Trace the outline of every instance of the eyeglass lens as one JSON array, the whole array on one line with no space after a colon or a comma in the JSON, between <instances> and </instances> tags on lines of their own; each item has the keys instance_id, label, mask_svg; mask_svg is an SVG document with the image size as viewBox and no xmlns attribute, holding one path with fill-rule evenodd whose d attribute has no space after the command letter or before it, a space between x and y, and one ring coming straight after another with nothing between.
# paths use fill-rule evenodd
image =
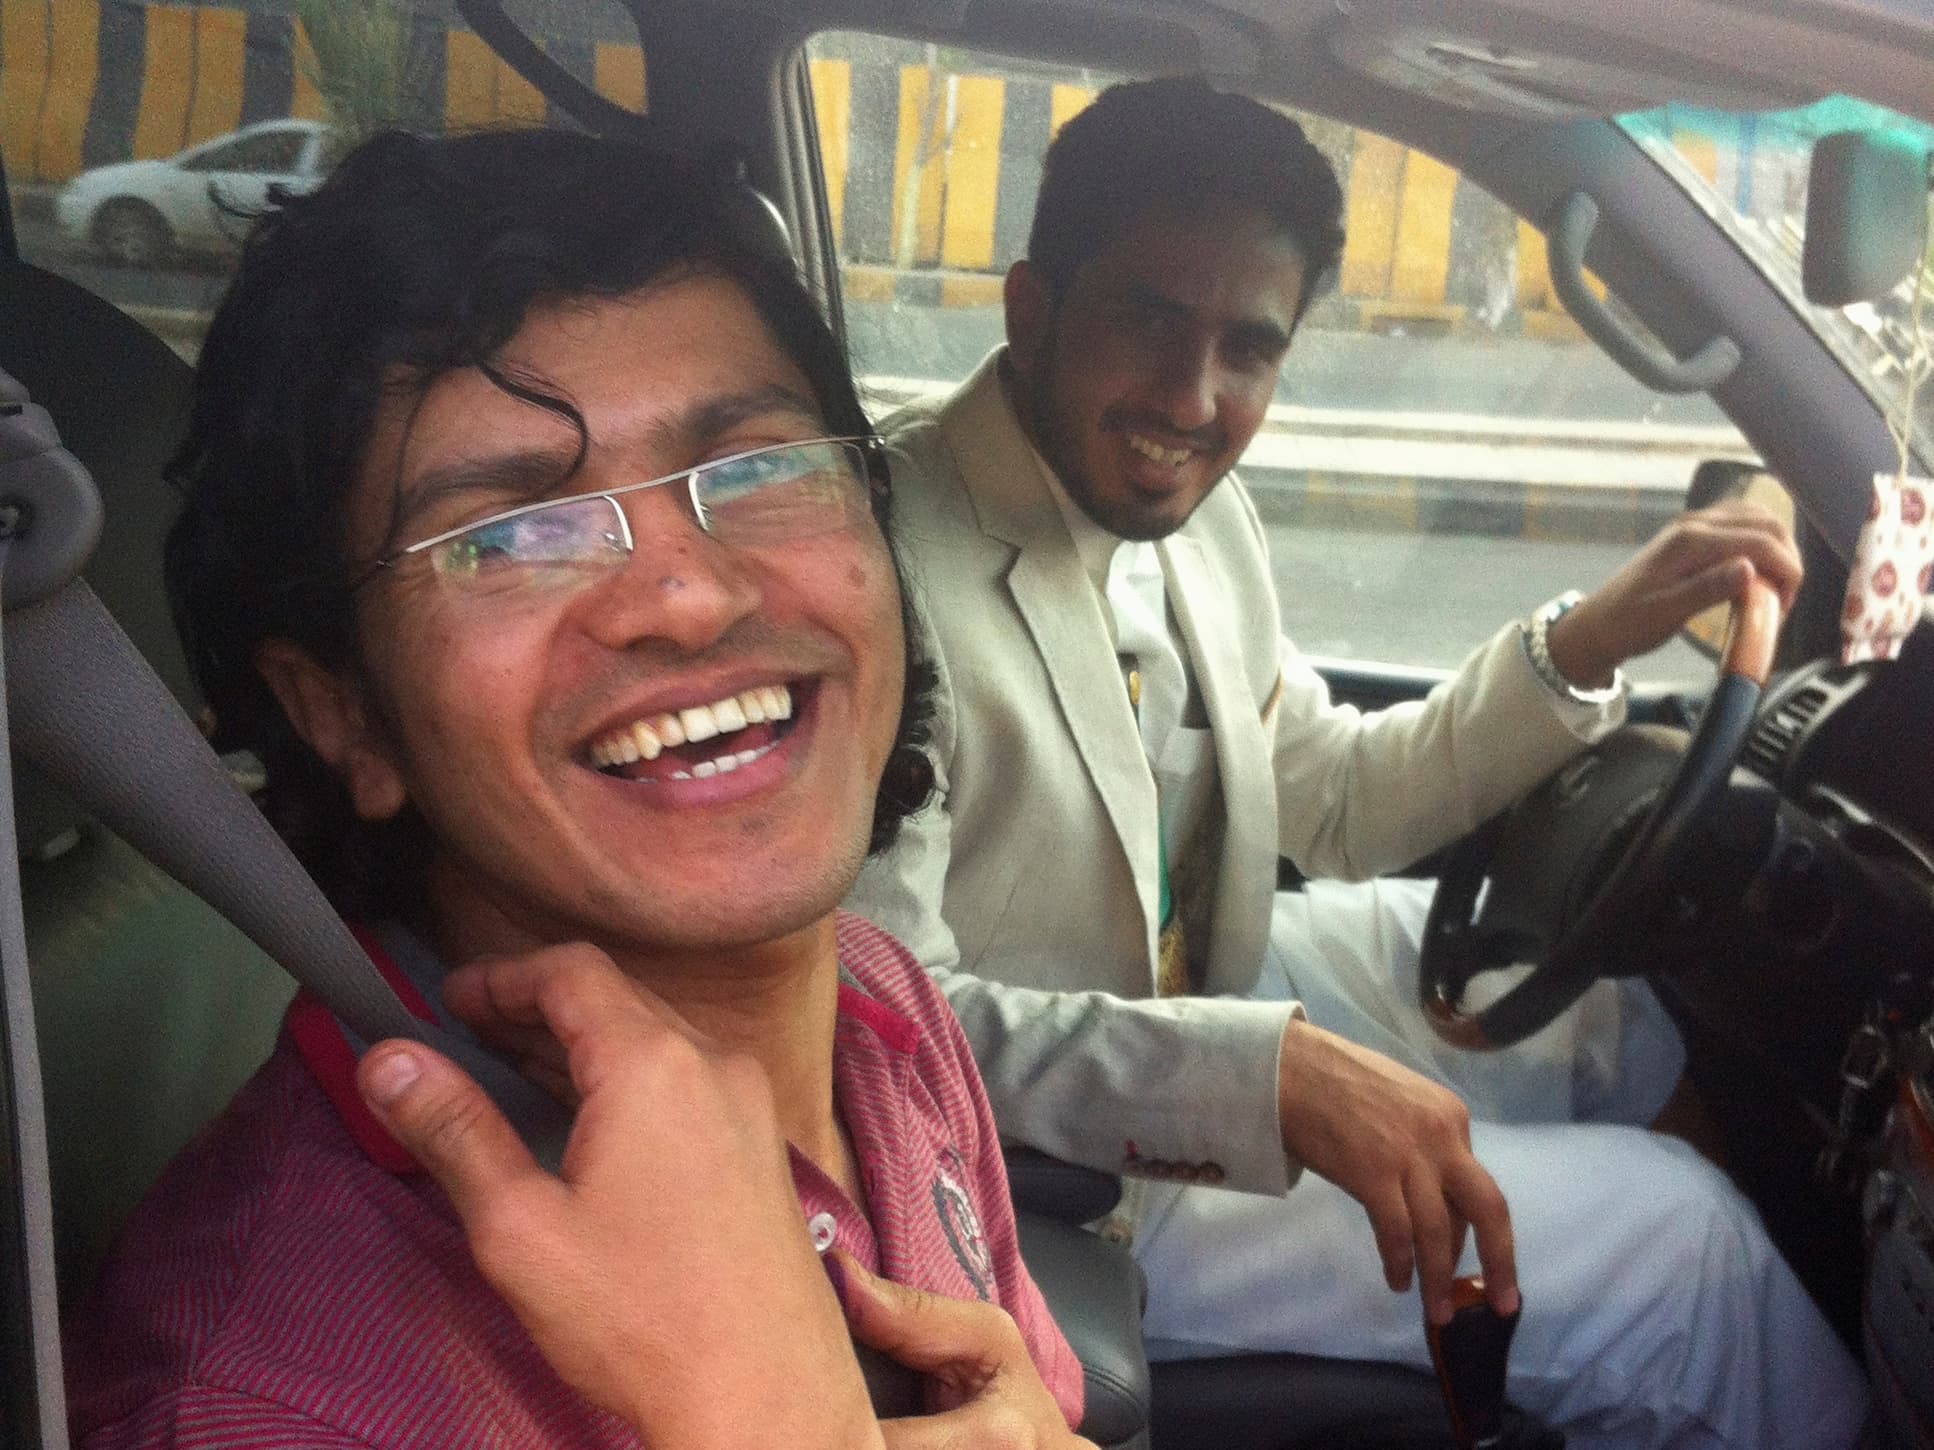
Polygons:
<instances>
[{"instance_id":1,"label":"eyeglass lens","mask_svg":"<svg viewBox=\"0 0 1934 1450\"><path fill-rule=\"evenodd\" d=\"M723 543L756 546L809 537L842 529L852 521L865 471L863 450L852 442L816 441L768 450L702 467L671 482L687 482L700 526ZM437 575L471 591L487 593L507 589L564 587L620 566L629 553L616 495L628 491L621 488L608 493L588 494L482 522L441 543L431 552Z\"/></svg>"}]
</instances>

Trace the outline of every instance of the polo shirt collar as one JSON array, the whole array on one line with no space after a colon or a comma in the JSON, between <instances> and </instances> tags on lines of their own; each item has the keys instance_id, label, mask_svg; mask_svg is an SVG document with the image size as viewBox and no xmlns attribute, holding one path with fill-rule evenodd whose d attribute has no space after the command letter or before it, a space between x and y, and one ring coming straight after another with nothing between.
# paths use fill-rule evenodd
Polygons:
<instances>
[{"instance_id":1,"label":"polo shirt collar","mask_svg":"<svg viewBox=\"0 0 1934 1450\"><path fill-rule=\"evenodd\" d=\"M378 1167L403 1176L422 1172L421 1168L367 1107L355 1085L355 1066L370 1044L339 1022L306 988L297 993L285 1017L285 1028L298 1054L361 1149ZM837 1001L835 1093L850 1120L862 1095L855 1091L868 1066L863 1060L877 1050L883 1064L896 1071L899 1060L910 1060L921 1040L918 1025L872 995L841 963ZM353 935L408 1011L419 1020L438 1025L457 1037L481 1044L475 1033L442 1007L441 984L446 968L419 935L395 922L372 927L350 924ZM511 1114L511 1126L528 1139L530 1127Z\"/></svg>"}]
</instances>

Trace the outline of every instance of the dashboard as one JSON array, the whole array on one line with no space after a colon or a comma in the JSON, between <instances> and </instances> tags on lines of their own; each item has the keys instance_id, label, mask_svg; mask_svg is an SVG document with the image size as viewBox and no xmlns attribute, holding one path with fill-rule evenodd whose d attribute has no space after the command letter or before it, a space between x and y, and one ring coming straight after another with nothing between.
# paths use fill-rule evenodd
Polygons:
<instances>
[{"instance_id":1,"label":"dashboard","mask_svg":"<svg viewBox=\"0 0 1934 1450\"><path fill-rule=\"evenodd\" d=\"M1800 665L1769 684L1696 874L1711 877L1699 907L1651 934L1645 971L1682 1027L1689 1053L1688 1072L1726 1144L1729 1171L1759 1207L1775 1240L1829 1315L1852 1339L1859 1319L1863 1228L1860 1191L1896 1091L1900 1050L1934 1017L1934 627L1923 624L1897 661L1844 666L1824 659ZM1751 829L1727 829L1726 814Z\"/></svg>"},{"instance_id":2,"label":"dashboard","mask_svg":"<svg viewBox=\"0 0 1934 1450\"><path fill-rule=\"evenodd\" d=\"M1866 1022L1895 1028L1917 1024L1934 1012L1934 629L1922 627L1898 661L1844 666L1825 660L1801 665L1769 686L1734 775L1731 795L1745 798L1778 792L1772 827L1744 891L1710 907L1679 940L1664 943L1672 998L1720 1039L1823 1110L1834 1111L1840 1095L1840 1069L1849 1038Z\"/></svg>"}]
</instances>

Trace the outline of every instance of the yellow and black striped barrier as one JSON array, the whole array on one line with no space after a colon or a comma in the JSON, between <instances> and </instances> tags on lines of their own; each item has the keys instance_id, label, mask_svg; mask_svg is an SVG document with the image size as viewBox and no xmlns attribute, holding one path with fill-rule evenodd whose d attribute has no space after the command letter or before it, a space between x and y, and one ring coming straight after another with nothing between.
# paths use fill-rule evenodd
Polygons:
<instances>
[{"instance_id":1,"label":"yellow and black striped barrier","mask_svg":"<svg viewBox=\"0 0 1934 1450\"><path fill-rule=\"evenodd\" d=\"M324 106L310 78L315 67L301 24L285 11L229 5L142 4L135 0L0 0L0 154L14 183L60 182L89 167L125 160L164 157L250 122L285 117L322 119ZM471 32L416 15L410 29L410 74L428 120L453 128L548 121L545 100ZM546 46L556 59L618 103L642 110L645 92L644 61L637 45L559 38Z\"/></svg>"},{"instance_id":2,"label":"yellow and black striped barrier","mask_svg":"<svg viewBox=\"0 0 1934 1450\"><path fill-rule=\"evenodd\" d=\"M929 64L820 56L809 63L832 218L852 297L956 307L997 304L1000 266L1022 253L1045 148L1058 127L1092 100L1096 88L1035 75L964 73ZM57 183L88 167L134 158L161 157L258 119L323 116L306 36L283 4L144 4L138 0L0 0L0 155L14 184ZM1347 132L1338 161L1347 183L1347 245L1341 268L1341 326L1429 332L1512 311L1524 331L1574 335L1552 298L1542 236L1440 162L1373 133ZM545 100L473 34L422 12L410 21L410 75L421 122L455 128L547 121ZM576 36L544 39L551 56L614 101L643 109L647 66L637 46Z\"/></svg>"}]
</instances>

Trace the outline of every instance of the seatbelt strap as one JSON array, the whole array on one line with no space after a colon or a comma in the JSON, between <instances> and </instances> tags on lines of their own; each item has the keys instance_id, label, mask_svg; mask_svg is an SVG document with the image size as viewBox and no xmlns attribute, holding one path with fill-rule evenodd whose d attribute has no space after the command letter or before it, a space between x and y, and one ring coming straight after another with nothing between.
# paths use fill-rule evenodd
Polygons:
<instances>
[{"instance_id":1,"label":"seatbelt strap","mask_svg":"<svg viewBox=\"0 0 1934 1450\"><path fill-rule=\"evenodd\" d=\"M11 1219L19 1230L17 1258L14 1244L4 1248L9 1260L0 1276L0 1298L14 1301L6 1307L5 1344L9 1365L24 1351L32 1363L29 1381L12 1388L11 1424L0 1424L0 1444L36 1434L22 1443L46 1450L67 1450L64 1390L58 1328L56 1272L44 1103L27 960L13 804L11 769L0 771L0 1019L5 1025L0 1050L4 1057L5 1089L11 1108L6 1126L16 1198L0 1221ZM0 533L0 590L3 586L12 539ZM0 753L8 749L6 713L0 705ZM5 645L0 640L0 687L5 684Z\"/></svg>"},{"instance_id":2,"label":"seatbelt strap","mask_svg":"<svg viewBox=\"0 0 1934 1450\"><path fill-rule=\"evenodd\" d=\"M43 601L6 614L7 704L19 748L82 806L235 924L366 1042L401 1036L423 1041L462 1064L516 1122L535 1127L532 1151L555 1167L570 1123L563 1107L482 1046L415 1018L400 1002L317 887L85 583L75 579Z\"/></svg>"},{"instance_id":3,"label":"seatbelt strap","mask_svg":"<svg viewBox=\"0 0 1934 1450\"><path fill-rule=\"evenodd\" d=\"M0 573L0 596L5 605L0 730L74 800L240 928L364 1042L400 1036L423 1041L461 1064L525 1131L532 1152L550 1168L558 1165L571 1120L563 1107L482 1046L414 1017L396 997L327 901L77 572L99 532L99 498L85 469L59 445L51 420L0 370L0 533L16 523ZM6 970L6 1064L17 1109L14 1153L22 1184L43 1447L66 1446L57 1341L44 1125L28 983L9 772L0 849L0 964Z\"/></svg>"}]
</instances>

